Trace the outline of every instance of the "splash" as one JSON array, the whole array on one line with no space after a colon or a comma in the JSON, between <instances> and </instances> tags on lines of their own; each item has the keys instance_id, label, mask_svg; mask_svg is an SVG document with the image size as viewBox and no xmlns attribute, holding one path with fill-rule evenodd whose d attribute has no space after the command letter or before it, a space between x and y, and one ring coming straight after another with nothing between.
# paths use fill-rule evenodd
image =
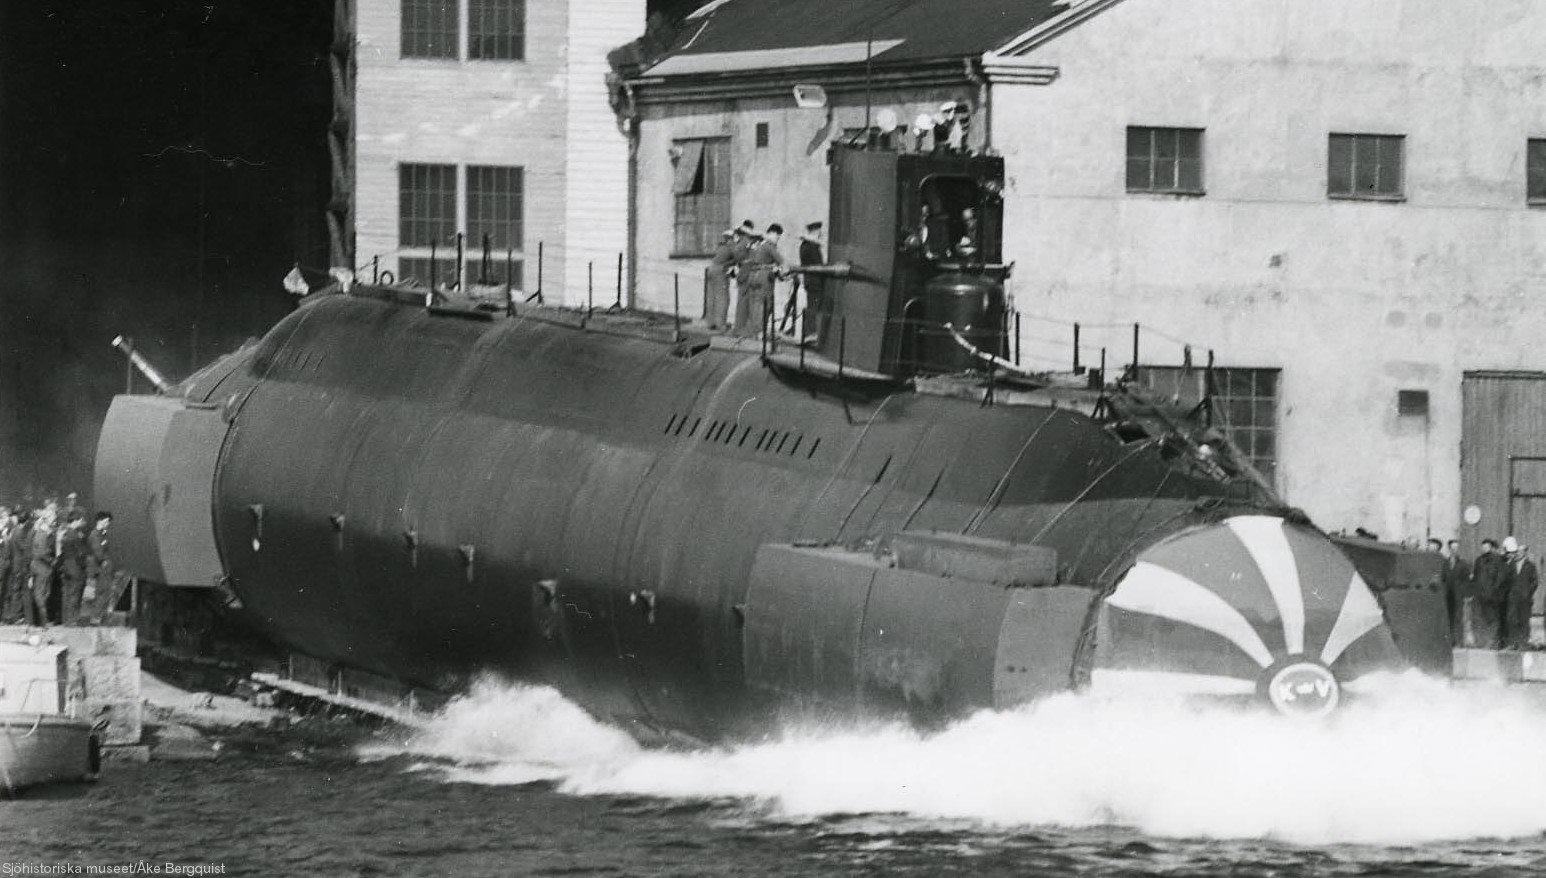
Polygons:
<instances>
[{"instance_id":1,"label":"splash","mask_svg":"<svg viewBox=\"0 0 1546 878\"><path fill-rule=\"evenodd\" d=\"M626 794L681 798L731 798L751 801L782 818L884 813L927 819L965 819L991 826L1124 826L1162 837L1274 838L1292 842L1397 844L1466 838L1521 836L1546 831L1546 700L1520 689L1461 687L1410 675L1390 678L1328 721L1310 724L1250 711L1188 706L1171 700L1107 699L1067 694L1013 711L980 713L933 734L898 725L842 730L791 729L760 743L685 752L644 749L622 731L598 722L550 689L484 681L417 732L404 744L407 753L436 759L447 780L496 785L549 781L571 794Z\"/></svg>"}]
</instances>

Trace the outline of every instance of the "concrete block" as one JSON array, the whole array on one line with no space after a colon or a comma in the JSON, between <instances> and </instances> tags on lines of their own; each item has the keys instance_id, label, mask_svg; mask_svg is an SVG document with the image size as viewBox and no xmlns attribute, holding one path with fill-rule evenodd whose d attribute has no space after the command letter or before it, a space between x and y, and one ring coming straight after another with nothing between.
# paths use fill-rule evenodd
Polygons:
<instances>
[{"instance_id":1,"label":"concrete block","mask_svg":"<svg viewBox=\"0 0 1546 878\"><path fill-rule=\"evenodd\" d=\"M150 759L150 746L137 744L135 745L105 745L102 750L102 755L105 762L117 762L133 764L141 764L148 763Z\"/></svg>"},{"instance_id":2,"label":"concrete block","mask_svg":"<svg viewBox=\"0 0 1546 878\"><path fill-rule=\"evenodd\" d=\"M1546 652L1523 652L1518 654L1521 673L1520 678L1523 682L1536 683L1546 683Z\"/></svg>"},{"instance_id":3,"label":"concrete block","mask_svg":"<svg viewBox=\"0 0 1546 878\"><path fill-rule=\"evenodd\" d=\"M107 718L109 722L102 735L104 745L139 744L143 729L143 706L140 687L141 671L139 659L110 656L89 656L72 663L82 676L83 703L77 715L89 719Z\"/></svg>"},{"instance_id":4,"label":"concrete block","mask_svg":"<svg viewBox=\"0 0 1546 878\"><path fill-rule=\"evenodd\" d=\"M1518 682L1521 678L1521 654L1494 650L1474 649L1454 649L1453 678L1464 680L1478 680L1500 682Z\"/></svg>"}]
</instances>

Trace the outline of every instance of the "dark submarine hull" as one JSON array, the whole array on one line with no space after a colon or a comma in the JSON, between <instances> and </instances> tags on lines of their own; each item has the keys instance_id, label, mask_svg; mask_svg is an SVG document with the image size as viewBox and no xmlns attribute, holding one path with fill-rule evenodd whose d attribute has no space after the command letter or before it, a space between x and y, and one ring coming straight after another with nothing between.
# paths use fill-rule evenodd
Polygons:
<instances>
[{"instance_id":1,"label":"dark submarine hull","mask_svg":"<svg viewBox=\"0 0 1546 878\"><path fill-rule=\"evenodd\" d=\"M889 384L840 381L778 367L752 351L615 331L561 312L485 319L355 294L316 295L258 342L190 378L181 397L119 397L102 432L96 496L117 515L118 548L128 568L155 581L229 588L247 621L280 643L323 661L450 691L481 670L554 685L597 715L645 730L676 730L705 740L758 733L778 714L905 714L925 723L1079 687L1154 688L1265 701L1291 713L1331 710L1344 687L1371 672L1435 663L1434 625L1404 625L1399 646L1387 614L1337 546L1252 484L1208 478L1166 457L1159 443L1124 441L1087 413L1053 404L996 405Z\"/></svg>"}]
</instances>

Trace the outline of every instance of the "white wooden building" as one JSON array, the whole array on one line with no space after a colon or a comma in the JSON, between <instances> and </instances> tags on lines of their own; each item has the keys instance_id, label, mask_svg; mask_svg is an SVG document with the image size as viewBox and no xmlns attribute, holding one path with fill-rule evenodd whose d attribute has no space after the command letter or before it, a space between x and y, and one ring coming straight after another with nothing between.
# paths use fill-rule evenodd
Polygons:
<instances>
[{"instance_id":1,"label":"white wooden building","mask_svg":"<svg viewBox=\"0 0 1546 878\"><path fill-rule=\"evenodd\" d=\"M546 301L583 303L591 271L610 296L621 255L628 250L628 140L609 104L607 52L640 36L645 25L645 0L587 0L583 2L527 2L523 0L357 0L340 6L353 51L335 54L335 88L352 92L352 117L347 144L335 150L335 262L352 262L363 277L414 277L429 283L431 252L436 256L436 278L442 285L452 280L457 233L464 235L468 283L483 274L483 242L486 235L492 252L488 279L503 283L510 263L513 285L534 292L540 279Z\"/></svg>"}]
</instances>

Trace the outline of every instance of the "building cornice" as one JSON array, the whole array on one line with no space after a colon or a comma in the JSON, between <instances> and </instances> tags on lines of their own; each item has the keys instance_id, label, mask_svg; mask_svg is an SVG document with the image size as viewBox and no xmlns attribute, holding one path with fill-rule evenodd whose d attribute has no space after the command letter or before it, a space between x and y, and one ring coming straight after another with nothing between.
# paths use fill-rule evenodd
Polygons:
<instances>
[{"instance_id":1,"label":"building cornice","mask_svg":"<svg viewBox=\"0 0 1546 878\"><path fill-rule=\"evenodd\" d=\"M993 53L986 53L981 57L980 66L982 74L992 84L1014 84L1047 85L1055 81L1060 73L1060 67L1028 63L1024 58L999 56Z\"/></svg>"},{"instance_id":2,"label":"building cornice","mask_svg":"<svg viewBox=\"0 0 1546 878\"><path fill-rule=\"evenodd\" d=\"M855 93L878 89L957 87L971 84L971 66L968 59L961 57L874 64L867 73L864 64L811 65L792 67L713 73L700 73L653 77L646 75L630 79L628 85L638 105L720 101L730 99L787 97L795 84L817 84L829 93Z\"/></svg>"}]
</instances>

